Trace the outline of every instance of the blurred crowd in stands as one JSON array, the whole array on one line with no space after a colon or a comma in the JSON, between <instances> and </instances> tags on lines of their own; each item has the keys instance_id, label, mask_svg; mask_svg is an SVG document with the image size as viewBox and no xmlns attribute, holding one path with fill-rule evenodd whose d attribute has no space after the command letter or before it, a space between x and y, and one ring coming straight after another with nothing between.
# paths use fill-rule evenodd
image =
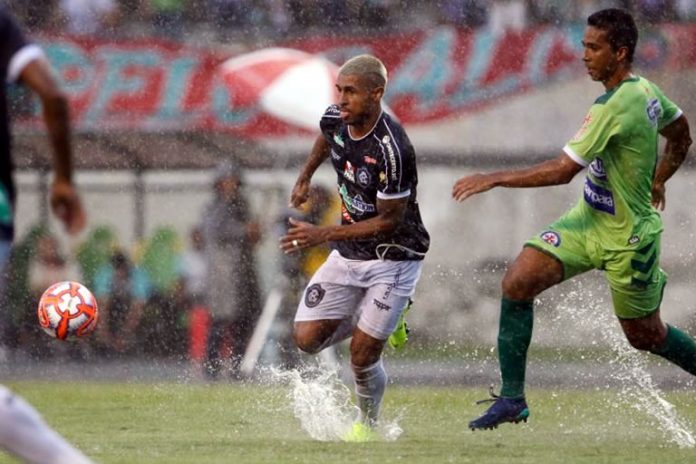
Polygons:
<instances>
[{"instance_id":1,"label":"blurred crowd in stands","mask_svg":"<svg viewBox=\"0 0 696 464\"><path fill-rule=\"evenodd\" d=\"M21 19L31 32L67 33L76 36L95 36L105 38L129 38L151 36L202 43L233 41L272 41L284 38L317 34L351 35L357 32L375 34L428 28L441 24L450 24L465 28L489 27L495 32L511 28L519 29L538 24L562 25L583 22L591 12L607 7L621 7L631 10L641 22L650 23L696 20L696 0L439 0L435 2L422 2L418 0L118 0L0 0L8 5Z\"/></svg>"},{"instance_id":2,"label":"blurred crowd in stands","mask_svg":"<svg viewBox=\"0 0 696 464\"><path fill-rule=\"evenodd\" d=\"M80 243L68 249L46 225L38 225L16 240L10 257L7 292L0 303L6 310L0 325L0 349L5 355L43 359L57 357L69 359L177 358L190 360L195 376L211 379L237 377L239 366L261 312L264 295L257 272L257 248L264 237L275 244L287 227L289 217L322 224L335 223L339 216L337 200L324 186L314 185L304 210L289 210L266 222L265 228L250 213L241 169L226 160L216 169L209 204L200 211L200 222L192 226L188 237L182 237L171 227L161 226L136 244L121 244L113 229L105 226L93 227ZM43 333L37 322L36 310L40 296L53 283L67 280L80 281L92 290L100 306L97 330L79 343L58 342ZM278 248L277 269L271 285L285 293L273 331L269 336L271 352L278 364L288 367L296 365L299 355L290 337L293 317L302 290L311 276L328 254L328 246L285 257Z\"/></svg>"}]
</instances>

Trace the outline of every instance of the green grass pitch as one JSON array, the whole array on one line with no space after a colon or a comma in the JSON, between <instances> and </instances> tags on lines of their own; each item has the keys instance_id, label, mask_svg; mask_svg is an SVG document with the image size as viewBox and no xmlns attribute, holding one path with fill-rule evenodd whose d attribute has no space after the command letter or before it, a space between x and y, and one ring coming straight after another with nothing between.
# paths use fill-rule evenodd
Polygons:
<instances>
[{"instance_id":1,"label":"green grass pitch","mask_svg":"<svg viewBox=\"0 0 696 464\"><path fill-rule=\"evenodd\" d=\"M124 384L15 382L8 385L36 406L48 422L99 463L143 464L216 463L457 463L496 464L667 463L696 462L696 448L681 448L671 441L653 417L622 402L617 390L533 390L528 393L531 415L528 424L505 424L496 430L471 432L467 428L468 421L482 411L485 405L476 405L475 400L486 396L486 389L389 386L382 414L397 419L404 432L397 441L360 444L313 441L301 428L288 399L289 387L230 384L167 384L133 383ZM668 392L665 398L675 405L680 418L689 424L696 423L696 403L692 392ZM12 458L0 453L0 463L15 463Z\"/></svg>"}]
</instances>

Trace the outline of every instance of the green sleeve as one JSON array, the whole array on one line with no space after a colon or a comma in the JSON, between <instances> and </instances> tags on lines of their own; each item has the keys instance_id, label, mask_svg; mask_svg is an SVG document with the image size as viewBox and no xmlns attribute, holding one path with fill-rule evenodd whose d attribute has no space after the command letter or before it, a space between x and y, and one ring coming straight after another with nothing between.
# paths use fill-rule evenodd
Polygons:
<instances>
[{"instance_id":1,"label":"green sleeve","mask_svg":"<svg viewBox=\"0 0 696 464\"><path fill-rule=\"evenodd\" d=\"M658 120L658 130L662 130L666 126L676 120L682 113L681 109L673 102L664 95L660 88L653 84L653 89L661 107L660 116Z\"/></svg>"},{"instance_id":2,"label":"green sleeve","mask_svg":"<svg viewBox=\"0 0 696 464\"><path fill-rule=\"evenodd\" d=\"M619 125L617 120L605 104L595 103L590 109L581 127L575 135L567 144L564 148L565 152L578 163L587 166L599 153L603 152L612 136L618 133Z\"/></svg>"}]
</instances>

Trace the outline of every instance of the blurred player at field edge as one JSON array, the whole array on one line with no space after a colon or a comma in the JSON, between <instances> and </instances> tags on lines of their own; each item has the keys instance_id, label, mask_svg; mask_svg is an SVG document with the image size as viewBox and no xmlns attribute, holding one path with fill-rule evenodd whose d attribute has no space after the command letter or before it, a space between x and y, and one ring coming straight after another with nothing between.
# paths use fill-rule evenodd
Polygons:
<instances>
[{"instance_id":1,"label":"blurred player at field edge","mask_svg":"<svg viewBox=\"0 0 696 464\"><path fill-rule=\"evenodd\" d=\"M72 171L68 103L53 77L52 71L41 49L36 45L27 42L20 28L4 7L0 7L0 71L5 82L21 82L31 89L40 97L43 107L43 114L53 151L54 165L54 178L50 194L50 201L53 212L65 225L68 232L72 234L79 232L85 226L85 218L80 201L72 181ZM37 411L21 398L15 395L7 388L0 386L0 446L28 463L37 464L87 464L92 462L46 424ZM13 236L13 214L15 191L12 176L12 169L10 131L6 97L6 86L2 84L0 102L0 193L0 276L4 276Z\"/></svg>"},{"instance_id":2,"label":"blurred player at field edge","mask_svg":"<svg viewBox=\"0 0 696 464\"><path fill-rule=\"evenodd\" d=\"M281 248L288 254L331 241L334 249L309 282L295 316L294 338L299 348L307 353L316 353L351 336L350 353L356 393L361 416L345 439L351 441L364 441L374 438L374 430L387 381L381 357L385 343L398 326L421 273L422 261L429 247L429 236L422 222L416 197L417 179L415 152L402 126L382 110L381 103L387 84L387 71L381 61L371 55L360 55L349 60L339 69L336 85L339 102L327 109L320 122L321 131L291 193L291 207L297 207L307 201L312 175L328 157L337 175L338 190L342 203L342 225L320 226L293 219L286 235L281 238Z\"/></svg>"},{"instance_id":3,"label":"blurred player at field edge","mask_svg":"<svg viewBox=\"0 0 696 464\"><path fill-rule=\"evenodd\" d=\"M614 312L627 339L634 348L655 353L696 376L696 341L685 333L662 322L659 311L667 276L659 266L660 242L663 225L658 211L665 208L665 183L678 169L686 157L691 141L688 123L681 110L653 83L632 73L632 61L639 33L631 15L623 10L605 9L589 16L582 43L584 50L583 61L591 78L604 84L606 93L595 100L580 129L557 158L526 169L472 175L458 179L453 188L453 196L458 202L494 187L538 187L568 183L578 172L587 167L583 196L576 205L537 236L528 241L503 278L498 350L502 381L500 396L494 396L492 406L480 417L468 424L473 429L496 428L500 423L526 421L529 411L524 396L526 356L532 333L534 298L548 288L591 269L603 270L610 287ZM667 138L665 150L658 163L658 134Z\"/></svg>"}]
</instances>

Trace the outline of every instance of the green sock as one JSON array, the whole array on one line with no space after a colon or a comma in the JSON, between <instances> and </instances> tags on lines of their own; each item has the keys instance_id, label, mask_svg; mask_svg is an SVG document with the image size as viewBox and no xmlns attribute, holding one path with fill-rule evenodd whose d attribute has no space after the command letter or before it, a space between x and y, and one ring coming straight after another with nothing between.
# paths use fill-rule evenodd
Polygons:
<instances>
[{"instance_id":1,"label":"green sock","mask_svg":"<svg viewBox=\"0 0 696 464\"><path fill-rule=\"evenodd\" d=\"M692 375L696 375L696 340L687 334L676 328L668 325L668 330L666 339L662 346L652 351L653 353L658 355L677 365Z\"/></svg>"},{"instance_id":2,"label":"green sock","mask_svg":"<svg viewBox=\"0 0 696 464\"><path fill-rule=\"evenodd\" d=\"M524 396L524 391L527 351L531 340L533 325L533 301L513 301L503 298L501 304L501 309L498 339L498 354L502 380L500 396L513 398Z\"/></svg>"}]
</instances>

